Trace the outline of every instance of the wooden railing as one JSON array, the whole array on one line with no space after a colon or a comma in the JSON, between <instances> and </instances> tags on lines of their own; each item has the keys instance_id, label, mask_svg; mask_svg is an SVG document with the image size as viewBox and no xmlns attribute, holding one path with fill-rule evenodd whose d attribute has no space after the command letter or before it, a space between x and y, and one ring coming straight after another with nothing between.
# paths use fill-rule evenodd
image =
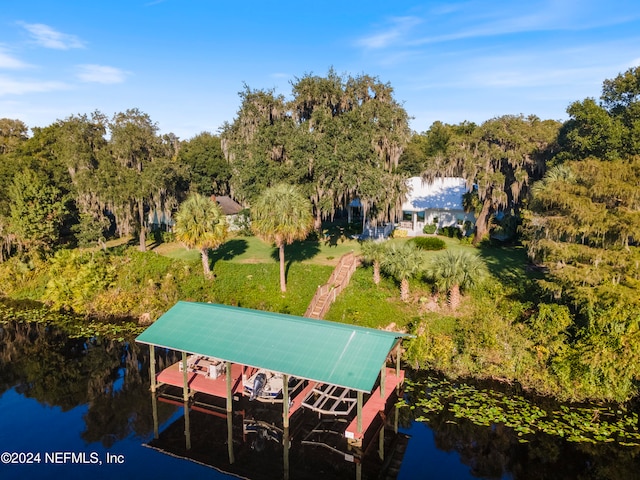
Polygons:
<instances>
[{"instance_id":1,"label":"wooden railing","mask_svg":"<svg viewBox=\"0 0 640 480\"><path fill-rule=\"evenodd\" d=\"M341 257L338 263L326 284L319 286L305 313L304 317L315 318L323 318L330 306L335 300L337 296L348 284L352 275L355 271L358 262L354 252L349 252ZM321 301L320 310L316 312L316 308ZM341 273L345 274L343 278L339 279Z\"/></svg>"}]
</instances>

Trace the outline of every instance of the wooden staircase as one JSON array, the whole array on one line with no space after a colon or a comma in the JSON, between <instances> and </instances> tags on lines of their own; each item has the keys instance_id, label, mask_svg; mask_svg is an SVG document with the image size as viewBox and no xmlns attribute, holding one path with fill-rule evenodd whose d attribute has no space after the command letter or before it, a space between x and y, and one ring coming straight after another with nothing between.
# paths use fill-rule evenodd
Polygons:
<instances>
[{"instance_id":1,"label":"wooden staircase","mask_svg":"<svg viewBox=\"0 0 640 480\"><path fill-rule=\"evenodd\" d=\"M349 252L341 257L337 265L331 275L328 281L325 285L319 286L304 316L310 318L315 318L322 319L329 309L331 304L337 296L348 284L352 275L356 268L358 263L358 259L353 252Z\"/></svg>"}]
</instances>

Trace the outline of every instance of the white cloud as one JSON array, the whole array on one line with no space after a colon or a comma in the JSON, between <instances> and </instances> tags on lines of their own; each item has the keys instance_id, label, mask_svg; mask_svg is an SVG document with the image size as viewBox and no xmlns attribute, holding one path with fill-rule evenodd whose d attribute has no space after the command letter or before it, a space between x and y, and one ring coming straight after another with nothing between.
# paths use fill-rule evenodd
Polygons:
<instances>
[{"instance_id":1,"label":"white cloud","mask_svg":"<svg viewBox=\"0 0 640 480\"><path fill-rule=\"evenodd\" d=\"M29 80L15 79L4 76L0 76L0 96L9 95L19 95L31 93L39 93L52 91L65 90L70 88L70 86L62 82L52 81L45 81Z\"/></svg>"},{"instance_id":2,"label":"white cloud","mask_svg":"<svg viewBox=\"0 0 640 480\"><path fill-rule=\"evenodd\" d=\"M0 46L0 69L10 69L14 70L27 68L31 66L14 57L7 53Z\"/></svg>"},{"instance_id":3,"label":"white cloud","mask_svg":"<svg viewBox=\"0 0 640 480\"><path fill-rule=\"evenodd\" d=\"M90 82L106 84L110 84L123 83L128 75L128 72L114 67L94 64L86 64L84 65L79 65L78 70L77 77L84 82Z\"/></svg>"},{"instance_id":4,"label":"white cloud","mask_svg":"<svg viewBox=\"0 0 640 480\"><path fill-rule=\"evenodd\" d=\"M47 25L43 24L34 24L20 23L30 34L37 44L46 48L65 50L85 47L85 43L76 36L59 32Z\"/></svg>"},{"instance_id":5,"label":"white cloud","mask_svg":"<svg viewBox=\"0 0 640 480\"><path fill-rule=\"evenodd\" d=\"M421 23L421 19L413 16L405 16L403 17L395 17L390 20L390 26L382 31L360 39L356 41L356 44L370 49L376 49L385 48L399 41L408 34L413 27Z\"/></svg>"},{"instance_id":6,"label":"white cloud","mask_svg":"<svg viewBox=\"0 0 640 480\"><path fill-rule=\"evenodd\" d=\"M389 19L387 27L357 40L355 45L371 49L382 49L390 47L417 47L460 40L544 31L570 31L585 30L627 23L638 18L638 13L629 13L622 8L612 10L605 4L601 4L596 1L572 0L535 0L531 2L512 2L505 4L495 1L493 6L481 1L468 1L457 5L437 4L417 15L396 17ZM421 29L415 29L416 25L422 25Z\"/></svg>"},{"instance_id":7,"label":"white cloud","mask_svg":"<svg viewBox=\"0 0 640 480\"><path fill-rule=\"evenodd\" d=\"M290 74L281 72L276 72L269 75L271 78L280 79L288 79L292 77Z\"/></svg>"}]
</instances>

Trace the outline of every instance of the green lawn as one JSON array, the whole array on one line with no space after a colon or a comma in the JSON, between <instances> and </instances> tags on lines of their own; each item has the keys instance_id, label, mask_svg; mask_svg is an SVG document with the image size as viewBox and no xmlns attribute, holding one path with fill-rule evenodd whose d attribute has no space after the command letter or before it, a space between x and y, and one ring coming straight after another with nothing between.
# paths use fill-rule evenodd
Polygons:
<instances>
[{"instance_id":1,"label":"green lawn","mask_svg":"<svg viewBox=\"0 0 640 480\"><path fill-rule=\"evenodd\" d=\"M360 253L360 245L357 240L334 236L320 241L310 241L296 242L285 247L285 258L287 262L295 262L335 266L344 254L353 251L357 254ZM265 242L257 237L236 237L231 239L210 254L212 264L219 260L223 260L235 263L263 263L278 262L278 252L274 245ZM196 250L188 250L180 244L175 242L162 244L154 248L156 252L162 255L187 261L197 261L200 257L200 252ZM478 252L475 248L468 244L461 243L460 240L439 236L447 244L447 249L453 251L464 250ZM409 238L389 239L393 243L405 243Z\"/></svg>"},{"instance_id":2,"label":"green lawn","mask_svg":"<svg viewBox=\"0 0 640 480\"><path fill-rule=\"evenodd\" d=\"M285 247L287 293L282 293L279 288L278 265L278 252L275 247L255 237L237 237L231 239L210 254L210 260L216 279L212 284L210 292L213 301L226 304L303 315L318 286L324 284L342 255L351 251L360 252L360 244L355 240L319 241L296 242ZM419 305L422 300L430 296L432 287L419 278L411 280L412 302L404 303L399 300L399 285L394 279L383 276L383 281L377 286L373 284L371 266L358 268L350 284L333 305L327 315L327 319L375 328L385 327L392 323L396 323L396 328L404 328L421 315ZM484 260L493 276L502 280L509 279L519 283L527 274L524 269L526 257L522 248L487 248L479 249L455 239L440 237L451 251L465 250L480 256ZM192 263L199 270L200 254L198 250L188 250L177 243L167 243L154 248L157 253ZM442 252L428 251L424 253L427 259ZM407 242L408 238L390 239L394 243Z\"/></svg>"},{"instance_id":3,"label":"green lawn","mask_svg":"<svg viewBox=\"0 0 640 480\"><path fill-rule=\"evenodd\" d=\"M215 263L213 271L217 278L211 284L212 295L215 302L229 305L303 316L318 286L324 284L334 268L328 266L299 263L295 262L287 265L287 291L281 293L279 279L279 266L276 262L264 263L239 263L222 260Z\"/></svg>"},{"instance_id":4,"label":"green lawn","mask_svg":"<svg viewBox=\"0 0 640 480\"><path fill-rule=\"evenodd\" d=\"M208 296L213 301L225 304L299 315L303 315L317 288L326 282L341 256L351 251L359 251L359 244L354 240L344 241L335 243L314 241L296 242L285 247L287 293L280 292L278 249L256 237L237 237L229 240L215 251L210 252L210 263L216 279L212 282ZM153 248L158 254L188 262L201 271L200 262L200 252L194 249L188 250L178 243L166 243Z\"/></svg>"},{"instance_id":5,"label":"green lawn","mask_svg":"<svg viewBox=\"0 0 640 480\"><path fill-rule=\"evenodd\" d=\"M335 266L341 256L351 251L360 252L359 243L355 240L343 240L338 242L322 241L304 241L285 246L285 261L290 262ZM210 259L213 265L219 260L235 263L278 263L278 251L274 246L263 241L256 237L237 237L229 240L216 250L211 252ZM197 261L200 257L200 252L196 250L189 250L178 243L168 243L160 245L154 249L159 254L187 261Z\"/></svg>"},{"instance_id":6,"label":"green lawn","mask_svg":"<svg viewBox=\"0 0 640 480\"><path fill-rule=\"evenodd\" d=\"M415 304L401 302L399 286L395 280L383 276L379 286L373 283L371 267L360 267L355 272L350 283L331 307L325 319L329 320L372 328L384 328L394 323L396 329L405 329L418 312ZM414 287L413 295L419 292Z\"/></svg>"}]
</instances>

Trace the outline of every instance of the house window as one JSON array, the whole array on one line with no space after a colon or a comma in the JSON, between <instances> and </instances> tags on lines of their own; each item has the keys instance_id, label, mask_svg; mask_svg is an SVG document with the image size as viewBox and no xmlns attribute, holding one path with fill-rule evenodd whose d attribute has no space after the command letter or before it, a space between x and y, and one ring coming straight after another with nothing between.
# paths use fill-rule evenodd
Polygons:
<instances>
[{"instance_id":1,"label":"house window","mask_svg":"<svg viewBox=\"0 0 640 480\"><path fill-rule=\"evenodd\" d=\"M413 212L409 211L403 211L403 218L402 216L403 221L407 221L412 222L413 220Z\"/></svg>"},{"instance_id":2,"label":"house window","mask_svg":"<svg viewBox=\"0 0 640 480\"><path fill-rule=\"evenodd\" d=\"M425 211L420 211L416 213L417 217L417 221L420 222L424 223L425 219Z\"/></svg>"}]
</instances>

